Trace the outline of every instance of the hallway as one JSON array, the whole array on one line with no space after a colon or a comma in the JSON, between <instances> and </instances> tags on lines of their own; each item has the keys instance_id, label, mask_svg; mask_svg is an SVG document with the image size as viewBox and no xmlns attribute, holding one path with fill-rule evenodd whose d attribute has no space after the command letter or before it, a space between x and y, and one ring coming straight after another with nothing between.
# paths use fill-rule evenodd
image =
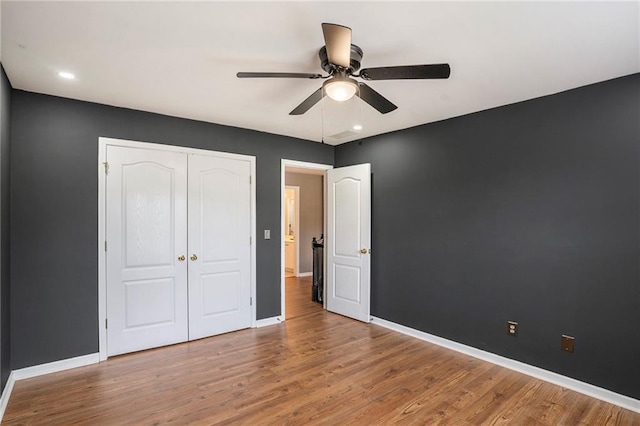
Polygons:
<instances>
[{"instance_id":1,"label":"hallway","mask_svg":"<svg viewBox=\"0 0 640 426\"><path fill-rule=\"evenodd\" d=\"M286 290L285 301L286 305L285 312L286 320L322 311L324 306L320 303L314 302L311 299L312 276L298 278L294 277L286 278L285 284Z\"/></svg>"}]
</instances>

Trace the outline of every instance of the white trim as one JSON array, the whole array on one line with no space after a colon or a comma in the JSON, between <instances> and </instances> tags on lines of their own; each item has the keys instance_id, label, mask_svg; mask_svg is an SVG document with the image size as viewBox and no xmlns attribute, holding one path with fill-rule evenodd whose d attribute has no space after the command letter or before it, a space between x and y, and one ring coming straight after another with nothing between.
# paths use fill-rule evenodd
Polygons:
<instances>
[{"instance_id":1,"label":"white trim","mask_svg":"<svg viewBox=\"0 0 640 426\"><path fill-rule=\"evenodd\" d=\"M636 412L640 413L640 400L623 395L565 376L540 368L456 342L433 335L380 318L372 317L372 323L403 334L413 337L489 362L533 377L583 394L615 405Z\"/></svg>"},{"instance_id":2,"label":"white trim","mask_svg":"<svg viewBox=\"0 0 640 426\"><path fill-rule=\"evenodd\" d=\"M299 252L300 254L299 246L300 238L299 240L300 232L300 222L299 218L300 214L300 187L291 185L285 185L285 189L289 189L294 191L295 206L294 217L294 227L295 229L294 239L295 259L293 275L298 277L298 271L300 270L299 263ZM285 230L287 226L283 226L283 230ZM284 239L284 231L282 237ZM295 237L297 235L298 238Z\"/></svg>"},{"instance_id":3,"label":"white trim","mask_svg":"<svg viewBox=\"0 0 640 426\"><path fill-rule=\"evenodd\" d=\"M250 187L251 219L251 245L250 250L251 260L250 264L251 284L251 294L252 306L251 319L252 327L255 327L257 320L257 291L256 287L257 283L257 271L256 267L257 259L257 236L256 232L257 214L256 203L257 205L257 191L256 156L242 156L248 159L250 163L251 183ZM234 156L234 158L239 158L240 154Z\"/></svg>"},{"instance_id":4,"label":"white trim","mask_svg":"<svg viewBox=\"0 0 640 426\"><path fill-rule=\"evenodd\" d=\"M107 352L106 311L107 301L106 288L106 257L105 252L106 230L106 175L105 171L106 153L106 147L108 139L99 137L98 166L98 252L98 311L99 351L100 361L107 360Z\"/></svg>"},{"instance_id":5,"label":"white trim","mask_svg":"<svg viewBox=\"0 0 640 426\"><path fill-rule=\"evenodd\" d=\"M7 382L0 398L0 423L1 423L11 395L15 382L15 378L13 372L11 372L8 378Z\"/></svg>"},{"instance_id":6,"label":"white trim","mask_svg":"<svg viewBox=\"0 0 640 426\"><path fill-rule=\"evenodd\" d=\"M300 237L301 233L300 220L300 208L301 204L300 195L300 189L299 185L294 187L295 197L295 225L297 236L294 240L295 242L295 253L296 258L294 275L297 276L300 270Z\"/></svg>"},{"instance_id":7,"label":"white trim","mask_svg":"<svg viewBox=\"0 0 640 426\"><path fill-rule=\"evenodd\" d=\"M99 361L107 360L107 335L105 326L107 297L106 296L106 258L104 248L106 237L105 229L106 223L105 211L106 199L106 183L104 165L106 158L107 146L117 146L141 149L160 150L164 151L213 156L247 161L250 163L251 177L251 263L250 267L251 279L251 297L253 301L252 305L251 320L252 327L256 327L256 248L257 244L256 231L256 188L257 184L256 169L256 157L247 155L160 144L127 140L99 137L98 168L98 280L98 319L99 341Z\"/></svg>"},{"instance_id":8,"label":"white trim","mask_svg":"<svg viewBox=\"0 0 640 426\"><path fill-rule=\"evenodd\" d=\"M312 276L313 274L313 272L302 272L304 273L300 273L296 276L299 277L305 277Z\"/></svg>"},{"instance_id":9,"label":"white trim","mask_svg":"<svg viewBox=\"0 0 640 426\"><path fill-rule=\"evenodd\" d=\"M325 172L323 176L323 232L326 232L328 228L328 191L327 172ZM323 250L323 269L322 273L323 281L323 292L322 299L323 309L327 310L327 288L326 284L327 270L327 250ZM326 238L323 242L325 248L327 247Z\"/></svg>"},{"instance_id":10,"label":"white trim","mask_svg":"<svg viewBox=\"0 0 640 426\"><path fill-rule=\"evenodd\" d=\"M99 137L99 141L101 144L108 145L151 150L157 151L158 150L191 154L214 156L224 158L249 161L255 161L255 156L218 151L201 149L174 145L163 144L111 138L105 137Z\"/></svg>"},{"instance_id":11,"label":"white trim","mask_svg":"<svg viewBox=\"0 0 640 426\"><path fill-rule=\"evenodd\" d=\"M281 275L281 314L280 316L283 320L286 319L285 310L285 294L286 290L285 285L285 245L283 236L284 234L283 230L285 226L285 211L284 207L285 199L284 194L286 177L285 172L287 167L290 167L324 171L333 169L333 166L324 164L305 162L295 160L281 159L281 188L280 192L281 198L281 227L280 231L281 247L281 263L280 267ZM326 182L326 172L323 177L324 193L323 210L324 208L324 229L326 229Z\"/></svg>"},{"instance_id":12,"label":"white trim","mask_svg":"<svg viewBox=\"0 0 640 426\"><path fill-rule=\"evenodd\" d=\"M6 409L15 383L15 381L39 376L85 366L95 364L100 362L100 352L61 360L11 371L4 389L0 398L0 423L2 420Z\"/></svg>"},{"instance_id":13,"label":"white trim","mask_svg":"<svg viewBox=\"0 0 640 426\"><path fill-rule=\"evenodd\" d=\"M273 317L261 319L256 322L256 324L255 328L259 328L278 324L282 322L282 321L281 317L277 316Z\"/></svg>"},{"instance_id":14,"label":"white trim","mask_svg":"<svg viewBox=\"0 0 640 426\"><path fill-rule=\"evenodd\" d=\"M100 360L99 352L91 354L75 357L38 365L11 371L15 380L20 380L57 372L98 363Z\"/></svg>"}]
</instances>

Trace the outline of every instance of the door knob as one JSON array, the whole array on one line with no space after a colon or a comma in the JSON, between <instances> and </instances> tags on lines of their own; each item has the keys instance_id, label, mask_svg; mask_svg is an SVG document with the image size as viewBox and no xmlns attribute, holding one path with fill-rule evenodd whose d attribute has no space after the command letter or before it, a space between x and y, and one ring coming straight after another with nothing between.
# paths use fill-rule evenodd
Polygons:
<instances>
[{"instance_id":1,"label":"door knob","mask_svg":"<svg viewBox=\"0 0 640 426\"><path fill-rule=\"evenodd\" d=\"M365 254L366 254L370 251L368 249L364 248L363 247L360 251L360 253Z\"/></svg>"},{"instance_id":2,"label":"door knob","mask_svg":"<svg viewBox=\"0 0 640 426\"><path fill-rule=\"evenodd\" d=\"M192 261L196 261L198 258L196 254L192 254L190 257L190 258Z\"/></svg>"},{"instance_id":3,"label":"door knob","mask_svg":"<svg viewBox=\"0 0 640 426\"><path fill-rule=\"evenodd\" d=\"M182 262L186 260L184 259L186 259L184 255L180 255L178 258L179 261Z\"/></svg>"}]
</instances>

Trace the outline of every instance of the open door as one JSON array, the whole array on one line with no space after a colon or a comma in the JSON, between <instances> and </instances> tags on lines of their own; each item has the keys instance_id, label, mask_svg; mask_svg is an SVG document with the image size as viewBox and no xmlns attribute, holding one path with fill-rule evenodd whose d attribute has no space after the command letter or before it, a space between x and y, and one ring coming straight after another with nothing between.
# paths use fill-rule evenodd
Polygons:
<instances>
[{"instance_id":1,"label":"open door","mask_svg":"<svg viewBox=\"0 0 640 426\"><path fill-rule=\"evenodd\" d=\"M326 240L327 280L326 306L327 310L365 322L370 322L370 254L371 232L371 169L370 163L327 170L327 236Z\"/></svg>"}]
</instances>

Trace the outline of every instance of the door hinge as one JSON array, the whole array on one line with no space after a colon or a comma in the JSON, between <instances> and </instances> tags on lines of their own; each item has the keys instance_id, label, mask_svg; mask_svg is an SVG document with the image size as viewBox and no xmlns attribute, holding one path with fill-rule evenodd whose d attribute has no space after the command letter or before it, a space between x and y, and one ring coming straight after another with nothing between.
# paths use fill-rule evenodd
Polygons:
<instances>
[{"instance_id":1,"label":"door hinge","mask_svg":"<svg viewBox=\"0 0 640 426\"><path fill-rule=\"evenodd\" d=\"M108 329L108 319L105 318L105 329Z\"/></svg>"},{"instance_id":2,"label":"door hinge","mask_svg":"<svg viewBox=\"0 0 640 426\"><path fill-rule=\"evenodd\" d=\"M250 245L252 245L252 238L250 235Z\"/></svg>"},{"instance_id":3,"label":"door hinge","mask_svg":"<svg viewBox=\"0 0 640 426\"><path fill-rule=\"evenodd\" d=\"M105 171L105 174L108 174L109 168L109 163L105 161L106 162L103 162L104 167Z\"/></svg>"},{"instance_id":4,"label":"door hinge","mask_svg":"<svg viewBox=\"0 0 640 426\"><path fill-rule=\"evenodd\" d=\"M250 174L249 179L249 183L252 184L252 177Z\"/></svg>"},{"instance_id":5,"label":"door hinge","mask_svg":"<svg viewBox=\"0 0 640 426\"><path fill-rule=\"evenodd\" d=\"M252 297L250 297L250 306L252 306Z\"/></svg>"},{"instance_id":6,"label":"door hinge","mask_svg":"<svg viewBox=\"0 0 640 426\"><path fill-rule=\"evenodd\" d=\"M107 242L105 239L104 246L104 250L107 251Z\"/></svg>"}]
</instances>

